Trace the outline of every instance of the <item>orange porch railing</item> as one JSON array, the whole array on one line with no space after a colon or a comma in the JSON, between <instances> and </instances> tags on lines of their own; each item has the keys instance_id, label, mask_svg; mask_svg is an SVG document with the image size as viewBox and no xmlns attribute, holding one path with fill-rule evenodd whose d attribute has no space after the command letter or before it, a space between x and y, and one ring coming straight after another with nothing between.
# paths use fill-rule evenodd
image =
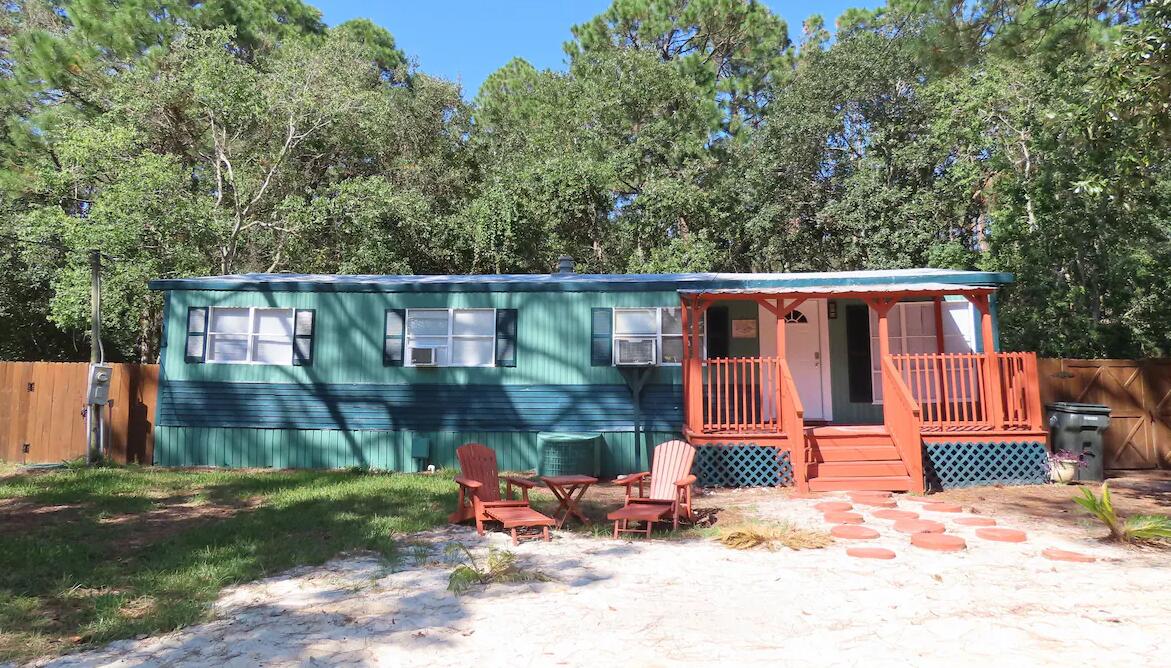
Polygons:
<instances>
[{"instance_id":1,"label":"orange porch railing","mask_svg":"<svg viewBox=\"0 0 1171 668\"><path fill-rule=\"evenodd\" d=\"M884 424L898 453L910 476L913 491L924 492L922 440L923 422L921 406L916 400L895 365L892 356L887 356L882 363L882 376L884 403Z\"/></svg>"},{"instance_id":2,"label":"orange porch railing","mask_svg":"<svg viewBox=\"0 0 1171 668\"><path fill-rule=\"evenodd\" d=\"M927 432L1009 430L1043 430L1036 357L1034 353L1013 352L988 354L974 353L913 354L891 355L892 372L897 374L921 410L922 431Z\"/></svg>"},{"instance_id":3,"label":"orange porch railing","mask_svg":"<svg viewBox=\"0 0 1171 668\"><path fill-rule=\"evenodd\" d=\"M796 394L784 377L788 370L782 359L774 357L756 358L709 358L704 362L702 374L703 384L702 407L703 415L702 428L705 433L780 433L785 431L782 406L786 394Z\"/></svg>"}]
</instances>

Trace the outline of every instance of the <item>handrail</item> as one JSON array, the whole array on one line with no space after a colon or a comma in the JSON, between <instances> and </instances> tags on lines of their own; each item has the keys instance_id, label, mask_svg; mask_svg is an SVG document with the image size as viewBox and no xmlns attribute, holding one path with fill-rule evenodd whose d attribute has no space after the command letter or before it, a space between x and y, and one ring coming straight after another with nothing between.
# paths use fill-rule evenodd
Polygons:
<instances>
[{"instance_id":1,"label":"handrail","mask_svg":"<svg viewBox=\"0 0 1171 668\"><path fill-rule=\"evenodd\" d=\"M922 415L920 406L907 386L890 355L882 360L882 382L884 402L884 424L910 476L913 491L924 492L925 488L922 458Z\"/></svg>"},{"instance_id":2,"label":"handrail","mask_svg":"<svg viewBox=\"0 0 1171 668\"><path fill-rule=\"evenodd\" d=\"M1035 353L1000 353L949 353L892 355L891 359L898 376L922 410L923 428L927 431L1043 430L1043 423Z\"/></svg>"},{"instance_id":3,"label":"handrail","mask_svg":"<svg viewBox=\"0 0 1171 668\"><path fill-rule=\"evenodd\" d=\"M782 404L782 392L781 370L784 361L774 357L762 358L708 358L702 367L701 386L688 391L701 391L702 429L705 433L779 433L784 430L779 408Z\"/></svg>"},{"instance_id":4,"label":"handrail","mask_svg":"<svg viewBox=\"0 0 1171 668\"><path fill-rule=\"evenodd\" d=\"M782 427L787 436L794 481L799 491L808 491L808 481L807 470L809 458L804 430L804 409L791 372L784 359L778 359L777 364L781 376L780 402Z\"/></svg>"}]
</instances>

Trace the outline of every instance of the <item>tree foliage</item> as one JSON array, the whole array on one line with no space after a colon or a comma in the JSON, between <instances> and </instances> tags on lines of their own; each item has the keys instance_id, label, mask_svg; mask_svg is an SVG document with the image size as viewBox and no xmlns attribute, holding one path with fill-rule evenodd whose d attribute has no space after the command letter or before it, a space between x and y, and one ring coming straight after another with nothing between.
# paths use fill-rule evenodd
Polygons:
<instances>
[{"instance_id":1,"label":"tree foliage","mask_svg":"<svg viewBox=\"0 0 1171 668\"><path fill-rule=\"evenodd\" d=\"M1171 355L1171 178L1171 0L1036 3L1017 0L893 0L877 10L848 10L831 36L820 16L808 17L795 46L782 19L752 0L619 0L595 19L574 27L565 71L541 71L517 58L492 74L469 103L456 86L415 69L387 30L363 19L327 28L316 10L296 0L139 1L33 0L11 3L0 19L0 199L0 357L67 359L87 354L89 249L105 252L105 338L112 357L155 357L162 302L144 286L149 278L240 272L442 273L547 271L567 252L589 271L819 270L940 266L1014 272L1018 281L1001 295L1002 332L1007 346L1073 357Z\"/></svg>"}]
</instances>

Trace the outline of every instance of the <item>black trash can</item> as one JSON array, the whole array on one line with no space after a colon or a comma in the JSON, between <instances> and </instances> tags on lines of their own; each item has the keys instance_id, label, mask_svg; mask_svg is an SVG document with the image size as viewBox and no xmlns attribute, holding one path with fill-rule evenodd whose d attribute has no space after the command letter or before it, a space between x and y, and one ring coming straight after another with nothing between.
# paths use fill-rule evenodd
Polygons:
<instances>
[{"instance_id":1,"label":"black trash can","mask_svg":"<svg viewBox=\"0 0 1171 668\"><path fill-rule=\"evenodd\" d=\"M1078 480L1104 481L1104 456L1103 433L1110 424L1110 408L1104 405L1067 402L1058 402L1046 406L1050 431L1050 444L1053 451L1067 451L1078 455L1081 459L1082 465L1078 472Z\"/></svg>"}]
</instances>

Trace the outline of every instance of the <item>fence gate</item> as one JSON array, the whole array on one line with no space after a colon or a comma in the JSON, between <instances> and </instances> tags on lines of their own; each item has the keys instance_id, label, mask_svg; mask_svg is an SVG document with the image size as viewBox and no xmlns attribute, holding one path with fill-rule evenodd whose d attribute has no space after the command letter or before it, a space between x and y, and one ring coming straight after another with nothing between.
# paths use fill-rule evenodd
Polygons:
<instances>
[{"instance_id":1,"label":"fence gate","mask_svg":"<svg viewBox=\"0 0 1171 668\"><path fill-rule=\"evenodd\" d=\"M0 362L0 460L21 463L52 463L84 456L86 451L86 389L88 374L88 363ZM110 392L111 402L107 410L109 430L107 440L109 456L119 462L136 461L150 464L152 455L151 429L157 384L157 365L114 364Z\"/></svg>"},{"instance_id":2,"label":"fence gate","mask_svg":"<svg viewBox=\"0 0 1171 668\"><path fill-rule=\"evenodd\" d=\"M1063 359L1046 361L1040 372L1044 401L1070 401L1105 404L1111 408L1111 423L1105 434L1105 468L1129 469L1171 468L1171 360L1091 360Z\"/></svg>"}]
</instances>

